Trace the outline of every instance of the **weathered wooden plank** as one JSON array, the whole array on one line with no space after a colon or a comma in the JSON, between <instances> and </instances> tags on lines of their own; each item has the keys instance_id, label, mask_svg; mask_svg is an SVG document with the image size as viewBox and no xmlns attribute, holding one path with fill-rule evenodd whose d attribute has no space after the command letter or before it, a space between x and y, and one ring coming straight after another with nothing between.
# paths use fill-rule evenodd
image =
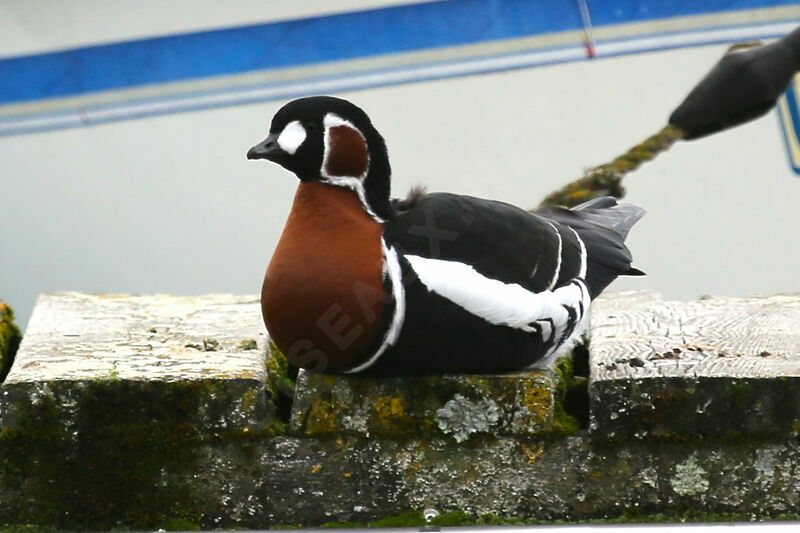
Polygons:
<instances>
[{"instance_id":1,"label":"weathered wooden plank","mask_svg":"<svg viewBox=\"0 0 800 533\"><path fill-rule=\"evenodd\" d=\"M529 435L577 430L575 420L557 411L557 389L560 376L552 366L520 374L463 376L453 375L404 378L373 378L353 376L326 376L302 371L297 382L290 427L295 434L308 436L355 435L366 437L411 437L425 435L450 437L460 443L475 435Z\"/></svg>"},{"instance_id":2,"label":"weathered wooden plank","mask_svg":"<svg viewBox=\"0 0 800 533\"><path fill-rule=\"evenodd\" d=\"M176 393L190 403L195 412L184 412L182 416L204 430L261 428L270 422L274 409L267 404L265 356L267 337L261 320L258 298L253 296L211 295L193 297L110 295L91 295L73 292L43 295L39 298L13 366L4 383L0 404L3 427L12 427L26 417L31 407L42 401L51 401L59 408L61 425L68 428L80 414L80 408L104 394L113 399L115 389L123 397L141 396L155 404L161 396L174 399ZM120 413L120 424L129 413L123 408ZM186 404L175 408L187 410Z\"/></svg>"},{"instance_id":3,"label":"weathered wooden plank","mask_svg":"<svg viewBox=\"0 0 800 533\"><path fill-rule=\"evenodd\" d=\"M132 296L128 295L92 295L72 292L41 295L37 302L14 366L6 380L7 385L28 381L118 379L161 381L201 379L242 379L265 380L265 369L263 359L267 338L260 315L259 299L255 296L215 295L184 297L161 295Z\"/></svg>"},{"instance_id":4,"label":"weathered wooden plank","mask_svg":"<svg viewBox=\"0 0 800 533\"><path fill-rule=\"evenodd\" d=\"M541 519L614 517L628 510L681 514L689 510L746 513L762 518L793 511L800 500L799 450L791 433L797 421L796 373L781 375L758 361L793 362L797 355L785 338L750 339L740 309L760 309L758 335L796 336L796 298L745 299L743 303L708 300L690 303L664 302L648 292L602 298L596 306L592 364L595 434L681 436L680 442L627 441L608 447L581 431L571 436L535 436L556 415L537 407L552 407L554 382L528 375L419 378L418 382L310 376L302 377L290 434L252 431L270 417L265 403L263 349L265 341L256 298L218 295L204 297L51 295L41 299L10 381L0 387L0 523L36 523L47 529L98 530L126 526L141 530L175 525L169 518L191 519L204 528L262 528L294 523L314 526L330 521L368 521L413 509L433 508ZM686 433L724 434L730 430L746 436L790 434L778 439L686 439ZM715 361L738 362L752 374L730 378ZM678 341L687 345L682 351L663 356ZM773 347L769 356L757 353L764 346ZM519 410L532 400L537 409Z\"/></svg>"},{"instance_id":5,"label":"weathered wooden plank","mask_svg":"<svg viewBox=\"0 0 800 533\"><path fill-rule=\"evenodd\" d=\"M677 433L717 434L729 432L744 432L768 435L794 433L800 418L800 296L784 296L740 298L705 298L690 302L663 301L655 292L616 293L599 298L592 309L591 366L592 427L598 435L669 435Z\"/></svg>"}]
</instances>

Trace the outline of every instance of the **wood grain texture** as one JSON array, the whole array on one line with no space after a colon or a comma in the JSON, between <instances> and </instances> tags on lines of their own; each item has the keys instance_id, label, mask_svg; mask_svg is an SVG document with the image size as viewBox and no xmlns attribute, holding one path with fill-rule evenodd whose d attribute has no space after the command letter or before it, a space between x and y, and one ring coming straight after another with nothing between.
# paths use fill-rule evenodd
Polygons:
<instances>
[{"instance_id":1,"label":"wood grain texture","mask_svg":"<svg viewBox=\"0 0 800 533\"><path fill-rule=\"evenodd\" d=\"M800 377L800 296L784 296L741 298L709 298L688 302L670 302L651 292L622 292L599 298L592 308L592 377L593 381L653 377L732 377L755 378Z\"/></svg>"},{"instance_id":2,"label":"wood grain texture","mask_svg":"<svg viewBox=\"0 0 800 533\"><path fill-rule=\"evenodd\" d=\"M40 296L13 366L3 386L26 382L65 381L85 381L101 379L168 381L207 379L244 379L264 382L266 374L264 360L267 338L261 319L258 296L212 295L185 297L158 295L137 296L127 295L96 295L68 292ZM256 340L256 349L245 349L241 342L249 339Z\"/></svg>"},{"instance_id":3,"label":"wood grain texture","mask_svg":"<svg viewBox=\"0 0 800 533\"><path fill-rule=\"evenodd\" d=\"M591 428L598 435L614 436L734 435L783 436L796 434L800 425L800 296L725 298L711 297L689 302L665 301L651 291L613 294L599 298L593 308L590 351Z\"/></svg>"}]
</instances>

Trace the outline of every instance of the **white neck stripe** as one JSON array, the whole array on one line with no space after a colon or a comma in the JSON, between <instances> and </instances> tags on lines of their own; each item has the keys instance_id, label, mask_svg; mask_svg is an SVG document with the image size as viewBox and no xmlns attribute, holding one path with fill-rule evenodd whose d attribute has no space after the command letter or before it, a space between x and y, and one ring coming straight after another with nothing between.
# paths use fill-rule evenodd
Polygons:
<instances>
[{"instance_id":1,"label":"white neck stripe","mask_svg":"<svg viewBox=\"0 0 800 533\"><path fill-rule=\"evenodd\" d=\"M346 126L359 131L351 122L344 119L338 115L334 113L327 113L323 120L323 124L326 129L338 126Z\"/></svg>"},{"instance_id":2,"label":"white neck stripe","mask_svg":"<svg viewBox=\"0 0 800 533\"><path fill-rule=\"evenodd\" d=\"M345 372L350 373L355 373L360 372L374 365L387 349L396 343L404 322L405 312L405 294L402 279L402 274L397 253L394 248L388 248L382 238L382 244L384 259L384 267L392 285L392 294L395 304L394 312L391 324L379 349L365 362Z\"/></svg>"},{"instance_id":3,"label":"white neck stripe","mask_svg":"<svg viewBox=\"0 0 800 533\"><path fill-rule=\"evenodd\" d=\"M350 177L326 176L320 182L349 189L355 192L357 195L363 208L369 216L379 223L385 223L385 220L377 215L370 206L367 201L363 181L357 178Z\"/></svg>"}]
</instances>

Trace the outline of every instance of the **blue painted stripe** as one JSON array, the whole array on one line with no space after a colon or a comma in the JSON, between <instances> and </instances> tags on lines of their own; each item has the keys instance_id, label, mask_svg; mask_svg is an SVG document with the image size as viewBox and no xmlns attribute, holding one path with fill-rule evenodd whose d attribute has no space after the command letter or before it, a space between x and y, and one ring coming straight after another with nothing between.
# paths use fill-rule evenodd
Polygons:
<instances>
[{"instance_id":1,"label":"blue painted stripe","mask_svg":"<svg viewBox=\"0 0 800 533\"><path fill-rule=\"evenodd\" d=\"M0 104L74 96L93 92L299 66L451 46L455 46L582 29L577 2L565 0L457 0L408 5L366 11L131 41L0 60ZM797 4L795 0L689 0L666 2L634 0L588 0L592 19L596 26L691 15Z\"/></svg>"},{"instance_id":2,"label":"blue painted stripe","mask_svg":"<svg viewBox=\"0 0 800 533\"><path fill-rule=\"evenodd\" d=\"M190 112L223 106L244 104L303 96L394 85L545 65L589 59L582 44L563 47L536 49L514 53L411 65L405 67L365 71L357 73L345 72L331 76L320 76L290 81L249 85L233 85L220 88L152 97L133 97L112 103L84 102L78 106L0 117L0 136L11 135L94 125L171 113ZM758 40L783 35L794 28L791 23L783 23L675 33L649 34L640 38L598 42L598 58L641 52L705 45L711 43L727 43L737 40ZM659 38L667 39L659 43Z\"/></svg>"},{"instance_id":3,"label":"blue painted stripe","mask_svg":"<svg viewBox=\"0 0 800 533\"><path fill-rule=\"evenodd\" d=\"M657 19L708 14L741 10L767 8L798 4L796 0L791 1L775 0L661 0L587 0L591 14L592 22L596 26L649 21Z\"/></svg>"},{"instance_id":4,"label":"blue painted stripe","mask_svg":"<svg viewBox=\"0 0 800 533\"><path fill-rule=\"evenodd\" d=\"M82 48L0 61L0 103L73 95L90 92L268 69L272 69L522 36L577 28L581 24L572 3L555 0L532 2L525 0L463 0L454 2L436 2L188 34Z\"/></svg>"}]
</instances>

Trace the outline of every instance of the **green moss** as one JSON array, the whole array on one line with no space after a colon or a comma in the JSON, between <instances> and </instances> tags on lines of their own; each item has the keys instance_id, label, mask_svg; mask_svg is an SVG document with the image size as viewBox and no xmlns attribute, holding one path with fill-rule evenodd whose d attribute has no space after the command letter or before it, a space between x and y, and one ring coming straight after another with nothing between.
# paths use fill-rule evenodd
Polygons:
<instances>
[{"instance_id":1,"label":"green moss","mask_svg":"<svg viewBox=\"0 0 800 533\"><path fill-rule=\"evenodd\" d=\"M569 183L560 189L551 193L541 202L541 206L560 205L570 207L599 196L613 196L619 198L624 197L624 189L620 182L626 174L636 169L644 162L651 160L661 152L666 150L675 142L685 136L684 132L674 126L667 126L656 134L646 139L641 143L631 148L625 153L615 158L612 162L590 168L583 176Z\"/></svg>"},{"instance_id":2,"label":"green moss","mask_svg":"<svg viewBox=\"0 0 800 533\"><path fill-rule=\"evenodd\" d=\"M454 511L438 515L429 522L424 519L422 511L414 510L397 515L386 517L369 523L347 522L330 522L322 525L323 528L331 529L352 528L350 529L367 528L386 528L409 527L418 527L427 525L438 526L452 526L471 525L475 524L475 518L463 511Z\"/></svg>"},{"instance_id":3,"label":"green moss","mask_svg":"<svg viewBox=\"0 0 800 533\"><path fill-rule=\"evenodd\" d=\"M391 527L413 527L427 524L426 523L421 511L411 511L402 514L382 519L369 523L368 527L386 528Z\"/></svg>"},{"instance_id":4,"label":"green moss","mask_svg":"<svg viewBox=\"0 0 800 533\"><path fill-rule=\"evenodd\" d=\"M293 430L304 436L352 434L388 437L400 437L427 434L447 435L456 438L471 438L479 433L497 435L528 435L551 430L555 400L554 376L548 369L524 374L501 376L470 375L466 376L431 376L382 379L372 377L307 375L307 383L297 400ZM566 414L561 420L566 424L572 418ZM559 432L573 431L560 426Z\"/></svg>"},{"instance_id":5,"label":"green moss","mask_svg":"<svg viewBox=\"0 0 800 533\"><path fill-rule=\"evenodd\" d=\"M285 433L290 418L295 389L295 382L297 375L297 369L289 365L287 358L271 340L268 345L266 358L267 378L267 391L269 400L275 405L276 415L271 432L276 435Z\"/></svg>"},{"instance_id":6,"label":"green moss","mask_svg":"<svg viewBox=\"0 0 800 533\"><path fill-rule=\"evenodd\" d=\"M268 376L268 391L272 399L276 400L281 396L294 396L295 381L289 374L289 366L287 358L271 340L268 346L266 364Z\"/></svg>"},{"instance_id":7,"label":"green moss","mask_svg":"<svg viewBox=\"0 0 800 533\"><path fill-rule=\"evenodd\" d=\"M0 510L0 523L37 524L49 529L98 530L125 525L135 529L190 529L190 525L202 524L204 509L186 480L196 474L197 455L204 441L221 438L203 431L207 422L198 417L214 384L206 382L165 383L119 381L85 383L77 394L73 383L53 382L43 384L43 392L14 399L13 425L4 425L0 434L0 485L11 494L19 493L22 497L4 502ZM209 416L218 417L212 407Z\"/></svg>"},{"instance_id":8,"label":"green moss","mask_svg":"<svg viewBox=\"0 0 800 533\"><path fill-rule=\"evenodd\" d=\"M357 522L328 522L321 525L321 528L326 529L357 529L366 527L366 524ZM283 529L281 528L274 528L277 529Z\"/></svg>"},{"instance_id":9,"label":"green moss","mask_svg":"<svg viewBox=\"0 0 800 533\"><path fill-rule=\"evenodd\" d=\"M403 396L388 397L386 396L380 396L375 400L372 413L373 423L387 432L403 433L407 431L408 427L413 424L413 421L406 411L406 402Z\"/></svg>"},{"instance_id":10,"label":"green moss","mask_svg":"<svg viewBox=\"0 0 800 533\"><path fill-rule=\"evenodd\" d=\"M540 387L531 387L523 389L520 397L520 402L528 411L533 419L540 422L540 425L544 427L549 419L555 400L552 393L548 388Z\"/></svg>"},{"instance_id":11,"label":"green moss","mask_svg":"<svg viewBox=\"0 0 800 533\"><path fill-rule=\"evenodd\" d=\"M4 524L0 526L0 533L48 533L52 531L52 528L47 528L39 525L29 524Z\"/></svg>"},{"instance_id":12,"label":"green moss","mask_svg":"<svg viewBox=\"0 0 800 533\"><path fill-rule=\"evenodd\" d=\"M567 354L559 359L555 365L555 369L557 376L556 397L554 406L553 423L552 432L560 434L573 434L579 431L581 426L578 419L570 414L565 409L565 401L570 390L578 387L589 386L584 378L576 378L574 369L573 358L571 354Z\"/></svg>"},{"instance_id":13,"label":"green moss","mask_svg":"<svg viewBox=\"0 0 800 533\"><path fill-rule=\"evenodd\" d=\"M198 531L203 530L201 526L193 521L185 518L173 518L164 522L159 529L167 531Z\"/></svg>"},{"instance_id":14,"label":"green moss","mask_svg":"<svg viewBox=\"0 0 800 533\"><path fill-rule=\"evenodd\" d=\"M616 516L569 520L544 520L502 515L491 513L478 516L464 511L454 510L440 515L428 522L425 521L420 511L412 511L367 523L349 522L334 522L326 523L321 527L330 529L345 528L355 529L364 528L416 527L427 525L443 527L451 526L482 526L591 525L670 523L716 523L751 522L760 520L793 521L800 519L800 515L788 514L773 516L757 516L741 513L710 513L697 510L688 510L672 513L649 513L641 511L628 511Z\"/></svg>"},{"instance_id":15,"label":"green moss","mask_svg":"<svg viewBox=\"0 0 800 533\"><path fill-rule=\"evenodd\" d=\"M432 519L430 522L431 525L446 527L465 526L476 525L476 520L474 516L464 511L458 510L440 514Z\"/></svg>"},{"instance_id":16,"label":"green moss","mask_svg":"<svg viewBox=\"0 0 800 533\"><path fill-rule=\"evenodd\" d=\"M738 409L746 409L750 404L750 396L748 384L744 381L732 381L729 387L728 394L728 401L733 408Z\"/></svg>"},{"instance_id":17,"label":"green moss","mask_svg":"<svg viewBox=\"0 0 800 533\"><path fill-rule=\"evenodd\" d=\"M238 345L237 348L242 351L255 350L259 347L258 346L256 339L250 338L242 340Z\"/></svg>"},{"instance_id":18,"label":"green moss","mask_svg":"<svg viewBox=\"0 0 800 533\"><path fill-rule=\"evenodd\" d=\"M329 400L320 399L315 401L308 412L306 421L304 425L305 433L309 435L315 435L338 432L339 428L339 424L338 415L341 411L341 406L336 403Z\"/></svg>"},{"instance_id":19,"label":"green moss","mask_svg":"<svg viewBox=\"0 0 800 533\"><path fill-rule=\"evenodd\" d=\"M12 309L0 300L0 383L3 382L10 369L21 340L21 336L20 331L14 322L14 314Z\"/></svg>"}]
</instances>

